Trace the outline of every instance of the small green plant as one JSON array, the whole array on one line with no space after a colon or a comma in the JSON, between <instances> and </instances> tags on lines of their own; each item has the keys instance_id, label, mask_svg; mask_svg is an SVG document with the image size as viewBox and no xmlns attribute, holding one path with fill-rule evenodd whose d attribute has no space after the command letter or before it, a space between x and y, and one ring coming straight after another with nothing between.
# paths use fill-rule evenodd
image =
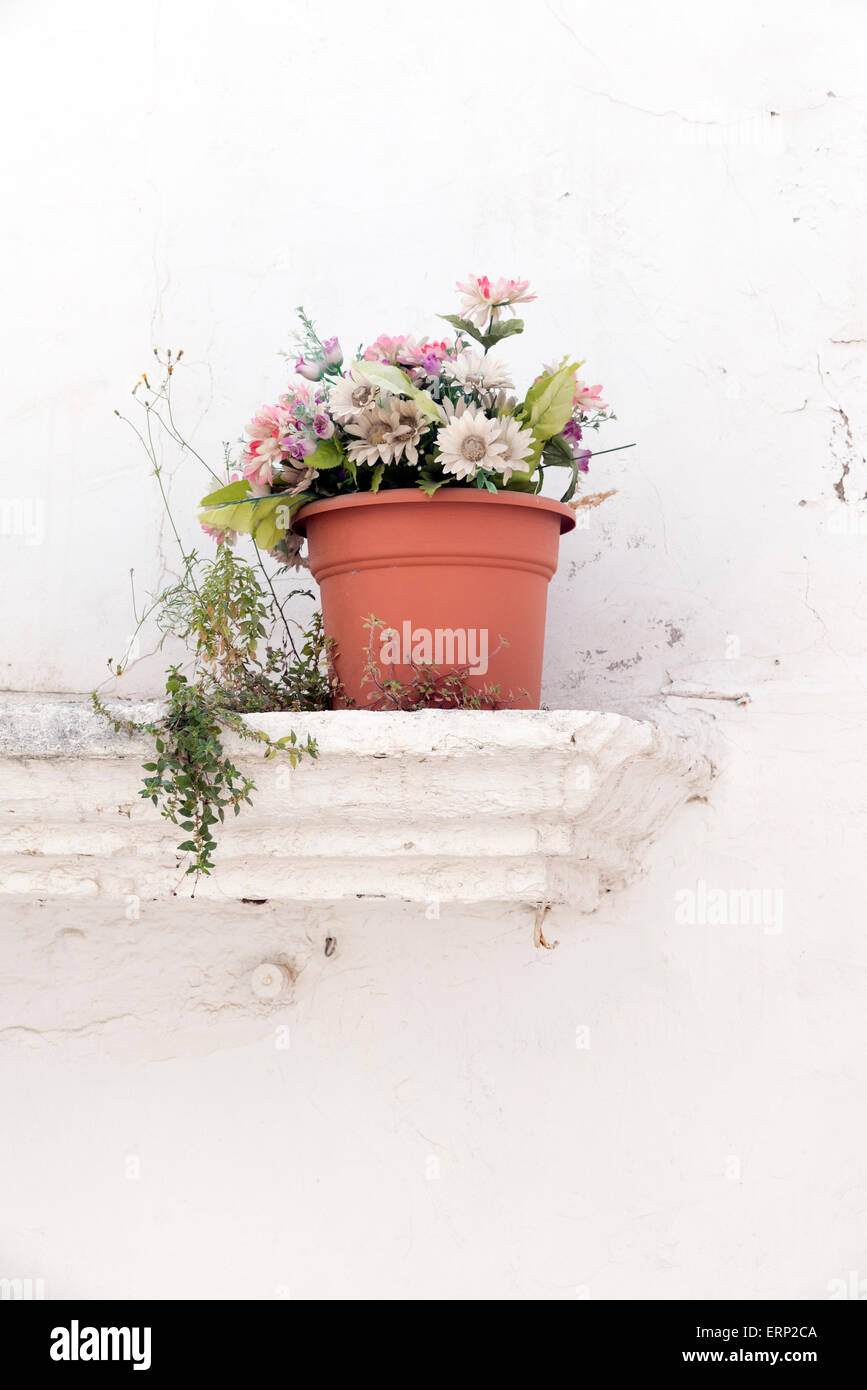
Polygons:
<instances>
[{"instance_id":1,"label":"small green plant","mask_svg":"<svg viewBox=\"0 0 867 1390\"><path fill-rule=\"evenodd\" d=\"M393 675L385 675L374 654L374 644L377 634L386 630L382 621L372 616L364 621L370 633L362 683L372 683L378 695L367 707L374 710L392 710L415 711L429 708L492 710L508 708L527 694L524 690L504 696L499 685L490 685L477 689L469 683L469 665L443 667L414 661L410 656L406 663L413 673L408 681L400 681ZM501 637L497 646L490 655L491 659L508 643Z\"/></svg>"},{"instance_id":2,"label":"small green plant","mask_svg":"<svg viewBox=\"0 0 867 1390\"><path fill-rule=\"evenodd\" d=\"M184 833L177 850L188 859L186 872L197 876L213 870L217 828L229 811L238 816L242 803L250 803L256 783L236 767L222 741L227 730L264 747L266 759L282 753L294 768L303 757L317 757L315 739L299 739L294 732L276 740L246 725L243 715L274 710L297 711L331 708L336 684L329 649L318 612L304 627L287 612L293 599L314 597L306 588L295 588L281 597L275 584L289 557L281 550L275 571L254 544L255 564L249 563L227 543L219 544L214 559L185 548L175 522L163 481L158 449L160 433L182 453L191 453L208 467L175 425L171 397L172 377L181 355L168 353L161 361L163 379L153 387L145 374L132 393L144 414L140 426L127 419L147 453L181 557L180 574L152 598L140 614L130 572L135 628L130 644L120 660L108 659L112 679L118 679L127 671L140 633L148 622L158 629L160 649L168 637L180 638L189 652L188 662L171 665L166 672L166 711L154 721L136 721L110 710L99 690L92 693L93 707L119 731L148 736L154 743L154 757L142 765L145 774L140 793Z\"/></svg>"}]
</instances>

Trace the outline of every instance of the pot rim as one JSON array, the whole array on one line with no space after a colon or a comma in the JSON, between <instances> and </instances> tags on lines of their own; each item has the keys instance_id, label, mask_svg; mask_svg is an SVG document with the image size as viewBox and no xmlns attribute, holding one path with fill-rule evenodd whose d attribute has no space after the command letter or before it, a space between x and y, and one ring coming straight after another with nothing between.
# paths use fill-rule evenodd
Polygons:
<instances>
[{"instance_id":1,"label":"pot rim","mask_svg":"<svg viewBox=\"0 0 867 1390\"><path fill-rule=\"evenodd\" d=\"M486 491L455 488L446 486L429 497L418 488L390 489L376 493L350 493L310 503L300 509L293 519L290 529L295 534L306 536L306 518L324 511L376 505L386 505L400 503L434 504L459 503L463 505L497 505L528 506L534 509L552 511L560 516L560 535L573 530L577 523L574 511L562 502L537 494L501 491L494 494Z\"/></svg>"}]
</instances>

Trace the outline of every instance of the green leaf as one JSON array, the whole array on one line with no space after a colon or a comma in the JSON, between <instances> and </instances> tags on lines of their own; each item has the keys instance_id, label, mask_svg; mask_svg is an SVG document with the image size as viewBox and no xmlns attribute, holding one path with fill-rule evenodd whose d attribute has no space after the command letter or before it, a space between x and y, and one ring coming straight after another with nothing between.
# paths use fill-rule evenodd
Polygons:
<instances>
[{"instance_id":1,"label":"green leaf","mask_svg":"<svg viewBox=\"0 0 867 1390\"><path fill-rule=\"evenodd\" d=\"M461 333L472 338L484 346L484 336L481 330L476 327L474 323L457 315L445 314L447 315L438 315L439 318L450 323Z\"/></svg>"},{"instance_id":2,"label":"green leaf","mask_svg":"<svg viewBox=\"0 0 867 1390\"><path fill-rule=\"evenodd\" d=\"M493 325L490 331L485 334L470 321L455 315L437 315L442 319L449 322L462 333L472 338L483 346L487 350L498 342L507 337L523 332L525 325L523 320L518 318L503 320Z\"/></svg>"},{"instance_id":3,"label":"green leaf","mask_svg":"<svg viewBox=\"0 0 867 1390\"><path fill-rule=\"evenodd\" d=\"M569 502L574 495L580 480L580 474L575 457L569 444L561 435L555 435L545 443L542 454L545 465L562 466L568 467L571 471L571 479L566 491L561 498L561 502Z\"/></svg>"},{"instance_id":4,"label":"green leaf","mask_svg":"<svg viewBox=\"0 0 867 1390\"><path fill-rule=\"evenodd\" d=\"M271 549L284 537L295 512L311 498L308 494L291 495L285 492L228 505L213 507L199 513L199 521L215 527L250 534L261 549Z\"/></svg>"},{"instance_id":5,"label":"green leaf","mask_svg":"<svg viewBox=\"0 0 867 1390\"><path fill-rule=\"evenodd\" d=\"M397 395L402 395L416 402L421 412L437 422L442 419L441 411L428 392L414 386L407 374L393 364L362 361L355 361L351 364L352 370L356 371L381 389Z\"/></svg>"},{"instance_id":6,"label":"green leaf","mask_svg":"<svg viewBox=\"0 0 867 1390\"><path fill-rule=\"evenodd\" d=\"M370 492L376 494L379 490L380 486L385 470L385 463L379 463L374 468L371 475L371 481Z\"/></svg>"},{"instance_id":7,"label":"green leaf","mask_svg":"<svg viewBox=\"0 0 867 1390\"><path fill-rule=\"evenodd\" d=\"M333 435L329 440L320 440L315 451L307 460L308 464L319 471L329 470L341 466L345 461L345 453L337 437Z\"/></svg>"},{"instance_id":8,"label":"green leaf","mask_svg":"<svg viewBox=\"0 0 867 1390\"><path fill-rule=\"evenodd\" d=\"M201 500L200 506L209 507L238 501L247 496L250 490L250 484L248 479L244 478L230 483L222 488L211 493Z\"/></svg>"},{"instance_id":9,"label":"green leaf","mask_svg":"<svg viewBox=\"0 0 867 1390\"><path fill-rule=\"evenodd\" d=\"M576 464L573 461L571 480L566 490L560 500L563 502L569 502L576 492L580 479L580 474Z\"/></svg>"},{"instance_id":10,"label":"green leaf","mask_svg":"<svg viewBox=\"0 0 867 1390\"><path fill-rule=\"evenodd\" d=\"M409 377L397 367L388 363L356 360L351 365L351 369L364 377L378 387L391 393L409 395L414 389Z\"/></svg>"},{"instance_id":11,"label":"green leaf","mask_svg":"<svg viewBox=\"0 0 867 1390\"><path fill-rule=\"evenodd\" d=\"M504 484L504 490L514 491L533 494L537 492L539 487L539 478L528 473L522 472L514 472L507 483Z\"/></svg>"},{"instance_id":12,"label":"green leaf","mask_svg":"<svg viewBox=\"0 0 867 1390\"><path fill-rule=\"evenodd\" d=\"M513 318L495 323L489 332L483 336L482 340L486 348L490 348L503 339L523 332L525 327L523 319Z\"/></svg>"},{"instance_id":13,"label":"green leaf","mask_svg":"<svg viewBox=\"0 0 867 1390\"><path fill-rule=\"evenodd\" d=\"M441 409L427 391L422 390L412 387L411 399L416 403L420 411L434 421L440 423L443 418Z\"/></svg>"},{"instance_id":14,"label":"green leaf","mask_svg":"<svg viewBox=\"0 0 867 1390\"><path fill-rule=\"evenodd\" d=\"M522 418L532 429L537 440L545 441L563 430L571 415L575 386L575 374L580 363L565 364L552 374L545 375L529 389L521 410Z\"/></svg>"},{"instance_id":15,"label":"green leaf","mask_svg":"<svg viewBox=\"0 0 867 1390\"><path fill-rule=\"evenodd\" d=\"M560 434L556 434L548 439L545 443L542 452L545 463L549 465L572 467L574 462L573 452L567 440Z\"/></svg>"},{"instance_id":16,"label":"green leaf","mask_svg":"<svg viewBox=\"0 0 867 1390\"><path fill-rule=\"evenodd\" d=\"M425 470L419 474L418 486L429 496L433 496L438 489L446 484L450 481L448 477L444 476L437 478Z\"/></svg>"}]
</instances>

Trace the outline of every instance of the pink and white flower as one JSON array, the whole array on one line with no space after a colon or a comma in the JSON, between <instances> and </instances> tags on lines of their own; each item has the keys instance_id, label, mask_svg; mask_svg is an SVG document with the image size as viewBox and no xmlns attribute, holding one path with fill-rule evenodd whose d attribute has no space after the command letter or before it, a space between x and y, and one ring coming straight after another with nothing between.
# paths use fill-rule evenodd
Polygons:
<instances>
[{"instance_id":1,"label":"pink and white flower","mask_svg":"<svg viewBox=\"0 0 867 1390\"><path fill-rule=\"evenodd\" d=\"M289 411L282 406L264 406L248 425L247 430L250 440L241 461L243 475L256 483L270 485L274 468L278 467L284 452L282 440L292 423Z\"/></svg>"},{"instance_id":2,"label":"pink and white flower","mask_svg":"<svg viewBox=\"0 0 867 1390\"><path fill-rule=\"evenodd\" d=\"M489 322L496 324L506 308L513 309L514 304L534 301L537 295L527 293L530 283L526 280L507 280L501 277L492 283L487 276L469 276L466 282L457 282L457 287L462 295L460 306L462 317L482 328Z\"/></svg>"},{"instance_id":3,"label":"pink and white flower","mask_svg":"<svg viewBox=\"0 0 867 1390\"><path fill-rule=\"evenodd\" d=\"M600 384L588 386L576 378L575 393L573 399L573 405L578 406L584 411L591 410L603 411L608 409L608 405L601 398L602 387Z\"/></svg>"},{"instance_id":4,"label":"pink and white flower","mask_svg":"<svg viewBox=\"0 0 867 1390\"><path fill-rule=\"evenodd\" d=\"M324 373L325 365L323 358L306 358L299 356L295 363L295 369L296 373L309 380L314 382L320 380Z\"/></svg>"},{"instance_id":5,"label":"pink and white flower","mask_svg":"<svg viewBox=\"0 0 867 1390\"><path fill-rule=\"evenodd\" d=\"M303 434L299 434L283 441L285 456L297 462L302 462L315 452L317 445Z\"/></svg>"},{"instance_id":6,"label":"pink and white flower","mask_svg":"<svg viewBox=\"0 0 867 1390\"><path fill-rule=\"evenodd\" d=\"M337 336L324 340L325 356L325 363L329 366L334 366L339 367L345 358Z\"/></svg>"}]
</instances>

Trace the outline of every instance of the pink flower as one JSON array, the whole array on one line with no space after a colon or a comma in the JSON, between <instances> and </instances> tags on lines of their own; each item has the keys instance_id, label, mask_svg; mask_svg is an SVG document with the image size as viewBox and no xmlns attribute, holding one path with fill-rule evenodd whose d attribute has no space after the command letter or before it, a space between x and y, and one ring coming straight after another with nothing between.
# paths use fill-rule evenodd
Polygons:
<instances>
[{"instance_id":1,"label":"pink flower","mask_svg":"<svg viewBox=\"0 0 867 1390\"><path fill-rule=\"evenodd\" d=\"M243 476L260 485L271 485L274 469L278 466L283 454L282 438L291 424L291 417L287 409L281 406L264 406L247 426L247 433L250 437L246 452L241 459Z\"/></svg>"},{"instance_id":2,"label":"pink flower","mask_svg":"<svg viewBox=\"0 0 867 1390\"><path fill-rule=\"evenodd\" d=\"M438 342L426 340L417 343L410 338L403 348L398 359L401 364L422 367L430 375L438 375L441 363L449 351L448 343L442 341Z\"/></svg>"},{"instance_id":3,"label":"pink flower","mask_svg":"<svg viewBox=\"0 0 867 1390\"><path fill-rule=\"evenodd\" d=\"M330 439L334 433L334 424L330 417L323 412L317 412L313 418L313 428L316 435L319 439L326 440Z\"/></svg>"},{"instance_id":4,"label":"pink flower","mask_svg":"<svg viewBox=\"0 0 867 1390\"><path fill-rule=\"evenodd\" d=\"M365 348L363 355L364 360L396 363L401 349L413 341L404 335L393 337L381 333L374 343Z\"/></svg>"},{"instance_id":5,"label":"pink flower","mask_svg":"<svg viewBox=\"0 0 867 1390\"><path fill-rule=\"evenodd\" d=\"M512 308L515 304L533 301L537 295L527 293L530 283L525 280L507 280L501 277L492 284L488 276L469 276L465 283L457 282L457 288L462 293L461 316L483 328L489 318L496 324L505 308Z\"/></svg>"},{"instance_id":6,"label":"pink flower","mask_svg":"<svg viewBox=\"0 0 867 1390\"><path fill-rule=\"evenodd\" d=\"M303 462L308 457L315 452L316 445L304 436L300 435L290 440L284 440L285 452L289 457L299 462Z\"/></svg>"},{"instance_id":7,"label":"pink flower","mask_svg":"<svg viewBox=\"0 0 867 1390\"><path fill-rule=\"evenodd\" d=\"M415 381L421 373L431 377L439 376L442 360L450 349L445 341L416 340L414 336L408 335L391 336L383 334L363 351L363 360L387 362L408 371Z\"/></svg>"},{"instance_id":8,"label":"pink flower","mask_svg":"<svg viewBox=\"0 0 867 1390\"><path fill-rule=\"evenodd\" d=\"M250 480L252 484L269 488L273 478L273 467L279 464L279 457L273 461L269 456L262 461L255 452L255 446L251 446L249 452L241 457L241 464L244 477Z\"/></svg>"},{"instance_id":9,"label":"pink flower","mask_svg":"<svg viewBox=\"0 0 867 1390\"><path fill-rule=\"evenodd\" d=\"M200 523L202 531L207 535L215 540L218 546L224 543L232 544L236 537L237 533L227 528L217 528L204 523Z\"/></svg>"},{"instance_id":10,"label":"pink flower","mask_svg":"<svg viewBox=\"0 0 867 1390\"><path fill-rule=\"evenodd\" d=\"M280 405L286 410L287 416L293 413L300 404L302 408L310 404L311 388L304 383L293 383L290 389L279 398Z\"/></svg>"},{"instance_id":11,"label":"pink flower","mask_svg":"<svg viewBox=\"0 0 867 1390\"><path fill-rule=\"evenodd\" d=\"M576 377L575 393L573 399L573 405L578 405L584 410L596 410L600 411L608 409L607 405L601 398L600 394L603 389L601 385L587 386Z\"/></svg>"}]
</instances>

